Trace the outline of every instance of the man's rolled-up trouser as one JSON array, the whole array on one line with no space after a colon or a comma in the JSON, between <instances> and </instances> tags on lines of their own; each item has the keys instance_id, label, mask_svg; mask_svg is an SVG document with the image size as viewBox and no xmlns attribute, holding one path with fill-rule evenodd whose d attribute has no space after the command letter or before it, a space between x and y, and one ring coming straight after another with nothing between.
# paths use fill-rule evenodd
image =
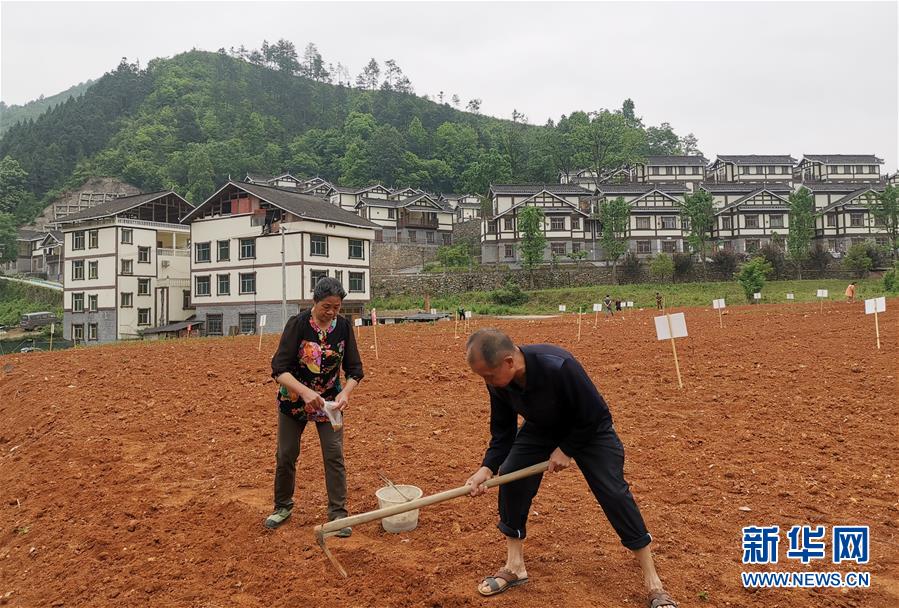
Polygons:
<instances>
[{"instance_id":1,"label":"man's rolled-up trouser","mask_svg":"<svg viewBox=\"0 0 899 608\"><path fill-rule=\"evenodd\" d=\"M597 430L590 442L575 454L571 454L608 519L618 534L624 547L634 550L639 549L649 544L651 539L642 517L623 474L624 449L611 423L603 423ZM499 486L499 530L508 537L522 539L526 538L526 524L532 501L538 490L542 479L541 474ZM512 448L499 470L499 474L508 473L545 461L558 446L558 440L525 421L519 430Z\"/></svg>"}]
</instances>

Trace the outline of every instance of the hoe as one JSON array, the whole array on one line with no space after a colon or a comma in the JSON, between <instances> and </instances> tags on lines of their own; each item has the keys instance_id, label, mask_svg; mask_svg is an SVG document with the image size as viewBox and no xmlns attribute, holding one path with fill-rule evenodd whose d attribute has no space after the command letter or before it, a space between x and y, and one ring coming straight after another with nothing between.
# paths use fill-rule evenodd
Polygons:
<instances>
[{"instance_id":1,"label":"hoe","mask_svg":"<svg viewBox=\"0 0 899 608\"><path fill-rule=\"evenodd\" d=\"M454 499L469 494L471 490L471 486L465 485L460 487L409 501L405 503L382 508L315 526L314 531L317 542L332 564L345 579L348 575L346 571L329 550L325 541L327 537L337 533L340 529L373 521ZM498 486L527 477L542 473L547 470L550 462L546 461L526 468L489 479L483 484L488 488Z\"/></svg>"}]
</instances>

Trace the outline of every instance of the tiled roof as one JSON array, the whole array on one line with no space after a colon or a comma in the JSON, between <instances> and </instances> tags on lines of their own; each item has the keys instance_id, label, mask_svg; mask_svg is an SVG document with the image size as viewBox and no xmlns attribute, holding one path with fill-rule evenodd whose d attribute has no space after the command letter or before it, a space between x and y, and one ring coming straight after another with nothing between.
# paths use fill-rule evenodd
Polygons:
<instances>
[{"instance_id":1,"label":"tiled roof","mask_svg":"<svg viewBox=\"0 0 899 608\"><path fill-rule=\"evenodd\" d=\"M807 154L803 156L804 160L819 162L826 164L861 164L868 165L881 164L885 161L873 155L811 155Z\"/></svg>"},{"instance_id":2,"label":"tiled roof","mask_svg":"<svg viewBox=\"0 0 899 608\"><path fill-rule=\"evenodd\" d=\"M755 191L761 188L765 188L778 194L789 194L792 190L788 182L781 182L733 183L702 182L699 187L713 194L747 194Z\"/></svg>"},{"instance_id":3,"label":"tiled roof","mask_svg":"<svg viewBox=\"0 0 899 608\"><path fill-rule=\"evenodd\" d=\"M688 189L684 183L670 183L644 182L642 183L629 183L617 184L613 183L601 184L597 188L600 194L604 196L609 196L631 194L644 194L654 190L658 190L667 194L681 194L686 193Z\"/></svg>"},{"instance_id":4,"label":"tiled roof","mask_svg":"<svg viewBox=\"0 0 899 608\"><path fill-rule=\"evenodd\" d=\"M701 156L691 155L651 155L645 157L645 161L636 163L635 164L666 166L705 166L710 162L705 158Z\"/></svg>"},{"instance_id":5,"label":"tiled roof","mask_svg":"<svg viewBox=\"0 0 899 608\"><path fill-rule=\"evenodd\" d=\"M870 191L879 192L883 192L883 187L879 188L872 185L868 185L846 195L822 209L819 213L826 213L836 208L844 206L852 202L852 201L866 192Z\"/></svg>"},{"instance_id":6,"label":"tiled roof","mask_svg":"<svg viewBox=\"0 0 899 608\"><path fill-rule=\"evenodd\" d=\"M548 184L495 184L490 186L490 190L495 194L514 195L533 195L545 190L550 193L558 195L587 195L593 192L573 184L566 184L550 183Z\"/></svg>"},{"instance_id":7,"label":"tiled roof","mask_svg":"<svg viewBox=\"0 0 899 608\"><path fill-rule=\"evenodd\" d=\"M43 239L46 234L46 231L40 231L22 228L19 228L17 236L17 240L24 241L29 241Z\"/></svg>"},{"instance_id":8,"label":"tiled roof","mask_svg":"<svg viewBox=\"0 0 899 608\"><path fill-rule=\"evenodd\" d=\"M866 186L878 186L873 183L867 184L864 182L805 182L800 185L815 193L824 194L830 193L837 194L847 194L858 190Z\"/></svg>"},{"instance_id":9,"label":"tiled roof","mask_svg":"<svg viewBox=\"0 0 899 608\"><path fill-rule=\"evenodd\" d=\"M148 193L144 193L111 200L83 210L60 219L57 223L62 224L113 216L143 204L171 194L177 197L189 207L194 207L190 203L171 190Z\"/></svg>"},{"instance_id":10,"label":"tiled roof","mask_svg":"<svg viewBox=\"0 0 899 608\"><path fill-rule=\"evenodd\" d=\"M718 155L716 160L720 161L733 163L739 165L793 165L798 161L789 155Z\"/></svg>"}]
</instances>

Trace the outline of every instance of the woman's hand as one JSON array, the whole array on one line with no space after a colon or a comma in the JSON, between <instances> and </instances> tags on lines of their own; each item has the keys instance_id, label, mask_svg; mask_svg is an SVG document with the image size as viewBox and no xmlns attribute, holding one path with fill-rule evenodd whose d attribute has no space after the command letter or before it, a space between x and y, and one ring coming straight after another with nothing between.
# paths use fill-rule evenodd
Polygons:
<instances>
[{"instance_id":1,"label":"woman's hand","mask_svg":"<svg viewBox=\"0 0 899 608\"><path fill-rule=\"evenodd\" d=\"M311 414L317 411L323 410L324 406L324 400L318 393L310 389L306 389L301 395L304 403L304 408L307 413Z\"/></svg>"},{"instance_id":2,"label":"woman's hand","mask_svg":"<svg viewBox=\"0 0 899 608\"><path fill-rule=\"evenodd\" d=\"M334 400L337 405L339 410L342 412L345 410L348 405L349 394L345 391L341 391L335 398Z\"/></svg>"}]
</instances>

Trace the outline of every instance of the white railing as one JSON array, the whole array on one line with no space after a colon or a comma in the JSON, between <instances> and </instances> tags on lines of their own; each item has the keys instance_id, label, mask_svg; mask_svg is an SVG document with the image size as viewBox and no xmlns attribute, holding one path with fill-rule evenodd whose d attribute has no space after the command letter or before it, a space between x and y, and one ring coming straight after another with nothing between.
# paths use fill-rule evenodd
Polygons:
<instances>
[{"instance_id":1,"label":"white railing","mask_svg":"<svg viewBox=\"0 0 899 608\"><path fill-rule=\"evenodd\" d=\"M180 248L176 249L168 248L157 248L157 256L167 256L190 257L190 248Z\"/></svg>"},{"instance_id":2,"label":"white railing","mask_svg":"<svg viewBox=\"0 0 899 608\"><path fill-rule=\"evenodd\" d=\"M114 223L118 225L130 225L170 229L175 229L180 231L189 232L189 226L175 223L168 223L151 221L128 218L116 217Z\"/></svg>"}]
</instances>

